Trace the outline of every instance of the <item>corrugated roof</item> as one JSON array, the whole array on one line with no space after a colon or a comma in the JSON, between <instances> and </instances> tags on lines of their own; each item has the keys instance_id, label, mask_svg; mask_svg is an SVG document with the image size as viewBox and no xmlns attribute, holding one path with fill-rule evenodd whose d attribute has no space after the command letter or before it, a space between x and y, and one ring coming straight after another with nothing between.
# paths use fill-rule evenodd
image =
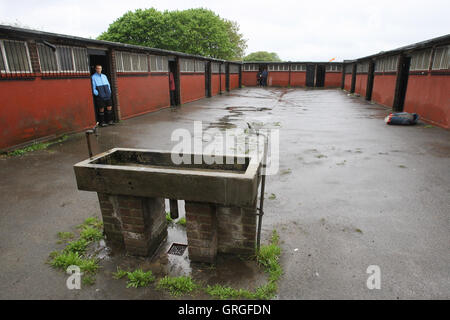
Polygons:
<instances>
[{"instance_id":1,"label":"corrugated roof","mask_svg":"<svg viewBox=\"0 0 450 320\"><path fill-rule=\"evenodd\" d=\"M0 32L9 33L20 36L27 37L39 38L48 40L49 38L60 39L94 45L111 47L113 48L149 51L156 54L169 55L174 55L182 57L207 60L218 62L227 62L241 64L241 62L234 61L230 61L197 55L190 54L162 49L136 45L127 44L116 42L93 39L86 38L62 34L41 31L5 25L0 25Z\"/></svg>"}]
</instances>

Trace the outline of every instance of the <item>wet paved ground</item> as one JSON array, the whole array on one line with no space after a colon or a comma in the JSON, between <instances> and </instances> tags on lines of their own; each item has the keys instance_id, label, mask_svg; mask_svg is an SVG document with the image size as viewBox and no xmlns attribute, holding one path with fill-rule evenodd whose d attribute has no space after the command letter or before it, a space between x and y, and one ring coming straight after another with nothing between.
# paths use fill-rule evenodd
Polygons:
<instances>
[{"instance_id":1,"label":"wet paved ground","mask_svg":"<svg viewBox=\"0 0 450 320\"><path fill-rule=\"evenodd\" d=\"M263 227L263 243L267 240L272 230L277 229L281 235L283 276L279 284L279 299L395 299L450 298L450 132L421 124L412 127L386 126L382 118L389 112L384 108L349 96L338 90L275 89L245 88L222 96L187 104L174 111L168 109L125 121L112 127L102 128L94 147L95 153L115 147L171 149L170 135L174 129L182 127L193 131L193 120L202 120L205 128L246 128L246 122L264 122L268 128L280 129L280 172L267 178L266 195L274 194L274 200L266 199ZM151 299L170 298L167 294L151 289L125 289L125 282L110 279L117 265L149 268L157 274L188 274L211 283L225 281L238 287L253 287L264 281L264 276L249 262L234 259L213 270L201 265L191 265L186 254L182 257L169 256L165 253L172 242L185 242L184 229L177 225L169 227L169 239L163 246L159 258L153 260L133 259L126 261L119 252L105 262L94 286L69 292L65 286L66 274L52 270L45 262L50 252L61 247L56 244L56 232L71 231L86 218L93 215L100 216L96 193L77 191L72 165L88 157L83 134L77 134L63 143L19 157L0 159L0 299L31 298L56 299L87 298ZM366 269L369 265L378 265L381 269L381 290L368 290Z\"/></svg>"}]
</instances>

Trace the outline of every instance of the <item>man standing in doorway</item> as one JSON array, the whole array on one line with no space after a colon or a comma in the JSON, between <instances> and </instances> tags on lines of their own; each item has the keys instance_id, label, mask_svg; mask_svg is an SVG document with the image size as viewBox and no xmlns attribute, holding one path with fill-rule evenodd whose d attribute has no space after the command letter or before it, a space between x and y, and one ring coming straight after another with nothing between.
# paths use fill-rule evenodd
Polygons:
<instances>
[{"instance_id":1,"label":"man standing in doorway","mask_svg":"<svg viewBox=\"0 0 450 320\"><path fill-rule=\"evenodd\" d=\"M268 86L267 85L268 72L267 69L264 69L262 73L262 86L264 87Z\"/></svg>"},{"instance_id":2,"label":"man standing in doorway","mask_svg":"<svg viewBox=\"0 0 450 320\"><path fill-rule=\"evenodd\" d=\"M111 96L111 88L108 80L106 75L102 74L102 65L96 65L95 68L96 72L92 76L92 83L93 93L95 98L95 102L98 114L98 119L101 126L112 125L113 123L112 107ZM106 117L105 114L105 107L106 109Z\"/></svg>"}]
</instances>

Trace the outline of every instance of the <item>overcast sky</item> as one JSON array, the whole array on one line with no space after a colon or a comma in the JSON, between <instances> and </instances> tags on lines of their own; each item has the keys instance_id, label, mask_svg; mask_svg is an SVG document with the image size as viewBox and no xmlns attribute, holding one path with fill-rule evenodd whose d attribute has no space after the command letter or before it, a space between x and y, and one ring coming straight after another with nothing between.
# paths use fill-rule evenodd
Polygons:
<instances>
[{"instance_id":1,"label":"overcast sky","mask_svg":"<svg viewBox=\"0 0 450 320\"><path fill-rule=\"evenodd\" d=\"M200 1L180 0L153 1L135 0L118 1L114 0L0 0L0 24L15 24L44 31L94 38L107 29L110 24L129 10L154 7L160 10L171 10L204 7L212 10L224 18L238 22L248 45L247 53L263 50L277 53L284 61L327 61L334 57L338 61L356 58L395 48L450 33L450 0L407 1L400 0L355 1L351 0L331 1L322 1L318 0L302 1L281 0L277 1L217 0Z\"/></svg>"}]
</instances>

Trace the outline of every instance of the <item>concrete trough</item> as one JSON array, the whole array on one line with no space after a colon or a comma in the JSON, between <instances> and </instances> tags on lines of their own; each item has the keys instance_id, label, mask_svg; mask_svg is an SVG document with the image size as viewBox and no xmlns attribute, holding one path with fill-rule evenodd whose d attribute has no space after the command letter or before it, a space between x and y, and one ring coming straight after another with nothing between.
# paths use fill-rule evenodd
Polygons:
<instances>
[{"instance_id":1,"label":"concrete trough","mask_svg":"<svg viewBox=\"0 0 450 320\"><path fill-rule=\"evenodd\" d=\"M215 156L214 162L198 154L184 154L184 163L176 164L171 160L178 155L164 151L141 149L115 148L73 165L79 190L94 191L98 193L106 237L111 243L124 246L128 253L145 256L153 254L167 235L167 223L165 217L164 199L185 200L189 256L192 261L214 262L217 252L244 254L254 254L256 230L256 204L261 164L248 156Z\"/></svg>"}]
</instances>

